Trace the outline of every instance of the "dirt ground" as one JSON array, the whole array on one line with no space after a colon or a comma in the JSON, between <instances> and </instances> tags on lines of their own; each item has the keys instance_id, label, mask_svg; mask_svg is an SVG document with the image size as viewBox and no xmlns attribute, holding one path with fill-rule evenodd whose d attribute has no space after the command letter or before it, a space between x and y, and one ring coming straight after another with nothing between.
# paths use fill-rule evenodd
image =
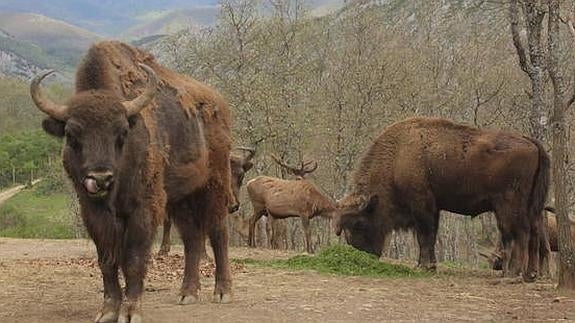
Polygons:
<instances>
[{"instance_id":1,"label":"dirt ground","mask_svg":"<svg viewBox=\"0 0 575 323\"><path fill-rule=\"evenodd\" d=\"M292 272L235 264L233 269L235 301L231 304L213 304L209 302L213 284L213 277L202 278L202 303L194 305L181 306L176 303L182 268L182 249L175 245L175 252L168 258L155 258L151 266L144 297L144 310L145 322L302 322L431 321L479 321L483 322L520 321L575 321L575 297L558 294L551 281L543 281L532 284L513 284L501 283L497 276L489 271L475 272L470 271L438 275L432 278L390 279L378 279L355 277L345 277L307 272ZM90 241L78 240L57 241L53 240L25 240L0 238L0 322L41 322L46 323L91 322L98 310L102 296L100 276L94 259L95 251ZM261 249L231 248L231 258L273 259L289 257L288 253ZM211 276L212 264L206 263L201 267L205 276Z\"/></svg>"}]
</instances>

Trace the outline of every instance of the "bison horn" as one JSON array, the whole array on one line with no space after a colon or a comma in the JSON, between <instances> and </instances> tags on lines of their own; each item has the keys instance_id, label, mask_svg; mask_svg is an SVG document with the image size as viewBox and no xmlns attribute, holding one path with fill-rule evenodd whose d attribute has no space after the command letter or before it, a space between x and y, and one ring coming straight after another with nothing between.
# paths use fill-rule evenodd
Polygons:
<instances>
[{"instance_id":1,"label":"bison horn","mask_svg":"<svg viewBox=\"0 0 575 323\"><path fill-rule=\"evenodd\" d=\"M148 76L148 83L146 88L142 94L136 98L130 101L122 102L125 108L128 116L132 116L138 113L149 104L151 103L155 96L158 83L156 74L153 69L148 66L144 64L137 64L145 70Z\"/></svg>"},{"instance_id":2,"label":"bison horn","mask_svg":"<svg viewBox=\"0 0 575 323\"><path fill-rule=\"evenodd\" d=\"M50 70L40 74L33 79L30 86L30 93L33 101L38 108L45 113L51 117L58 120L62 121L66 121L68 117L68 110L67 106L58 104L50 100L44 96L42 91L40 87L42 80L54 72L54 70Z\"/></svg>"}]
</instances>

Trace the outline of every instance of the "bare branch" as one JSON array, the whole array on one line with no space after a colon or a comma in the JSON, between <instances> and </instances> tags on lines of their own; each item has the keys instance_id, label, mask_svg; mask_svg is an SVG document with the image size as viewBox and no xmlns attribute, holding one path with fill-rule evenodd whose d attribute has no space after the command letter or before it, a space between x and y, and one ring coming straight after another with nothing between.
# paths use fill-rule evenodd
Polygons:
<instances>
[{"instance_id":1,"label":"bare branch","mask_svg":"<svg viewBox=\"0 0 575 323\"><path fill-rule=\"evenodd\" d=\"M534 74L533 68L527 57L524 45L522 43L519 30L518 5L518 0L511 0L510 5L509 13L511 30L513 43L516 49L519 58L520 66L523 71L529 75Z\"/></svg>"}]
</instances>

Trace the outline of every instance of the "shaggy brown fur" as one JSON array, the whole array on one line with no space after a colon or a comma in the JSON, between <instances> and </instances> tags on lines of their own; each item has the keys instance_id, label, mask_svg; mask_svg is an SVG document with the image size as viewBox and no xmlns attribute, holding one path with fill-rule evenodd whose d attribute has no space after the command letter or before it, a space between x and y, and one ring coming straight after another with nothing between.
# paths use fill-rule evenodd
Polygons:
<instances>
[{"instance_id":1,"label":"shaggy brown fur","mask_svg":"<svg viewBox=\"0 0 575 323\"><path fill-rule=\"evenodd\" d=\"M197 301L199 286L199 251L206 235L210 237L216 260L214 301L225 302L231 300L231 277L227 248L228 237L224 220L226 215L230 182L230 114L226 103L216 91L192 79L175 73L156 63L151 55L117 41L106 41L92 45L78 69L76 79L76 93L67 104L65 117L53 113L43 123L45 131L66 138L63 154L64 167L73 182L80 201L82 217L89 233L96 245L104 284L104 303L96 322L115 321L118 317L125 322L139 322L141 318L141 297L147 261L156 227L166 216L166 210L179 227L185 246L185 272L180 294L180 302L184 304ZM151 67L160 82L155 92L155 97L147 107L134 115L129 115L123 103L134 99L142 93L148 84L147 75L138 63ZM123 271L126 283L125 299L118 280L119 267ZM107 189L99 196L89 195L96 184Z\"/></svg>"},{"instance_id":2,"label":"shaggy brown fur","mask_svg":"<svg viewBox=\"0 0 575 323\"><path fill-rule=\"evenodd\" d=\"M547 193L549 176L549 158L537 141L522 136L500 131L477 129L440 119L426 118L413 118L395 123L384 130L374 141L360 161L354 176L352 190L340 201L336 230L338 234L344 231L347 242L360 249L379 255L386 236L393 230L404 229L415 229L420 247L419 265L434 271L436 264L434 248L438 226L440 209L472 216L494 210L505 248L505 275L527 274L526 278L532 279L538 270L538 256L542 225L542 212Z\"/></svg>"},{"instance_id":3,"label":"shaggy brown fur","mask_svg":"<svg viewBox=\"0 0 575 323\"><path fill-rule=\"evenodd\" d=\"M228 208L228 213L233 213L239 209L240 203L239 194L245 175L253 166L251 160L255 154L255 150L253 150L248 154L235 152L230 155L231 181L230 182L231 185L229 194L230 198ZM171 219L167 216L163 224L163 233L161 246L159 252L160 255L166 255L169 253L171 245ZM202 252L202 258L208 258L204 244ZM242 149L246 148L239 148Z\"/></svg>"},{"instance_id":4,"label":"shaggy brown fur","mask_svg":"<svg viewBox=\"0 0 575 323\"><path fill-rule=\"evenodd\" d=\"M276 219L282 219L290 217L301 217L305 240L306 249L309 253L313 253L313 249L311 243L311 235L309 227L309 220L316 216L322 216L331 217L334 210L335 212L335 203L321 192L313 183L306 179L301 178L294 180L285 180L277 178L265 176L259 176L247 182L247 189L254 211L253 215L250 221L249 238L249 245L255 248L255 226L258 220L263 216L270 216Z\"/></svg>"}]
</instances>

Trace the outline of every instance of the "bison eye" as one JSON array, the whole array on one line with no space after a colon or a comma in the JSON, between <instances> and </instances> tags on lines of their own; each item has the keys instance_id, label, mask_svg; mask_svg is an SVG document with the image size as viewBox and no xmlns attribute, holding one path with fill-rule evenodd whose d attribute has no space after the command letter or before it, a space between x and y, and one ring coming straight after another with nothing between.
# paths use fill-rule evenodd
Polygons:
<instances>
[{"instance_id":1,"label":"bison eye","mask_svg":"<svg viewBox=\"0 0 575 323\"><path fill-rule=\"evenodd\" d=\"M116 140L116 147L119 151L120 150L123 148L125 141L125 139L127 135L127 130L126 130L119 135Z\"/></svg>"},{"instance_id":2,"label":"bison eye","mask_svg":"<svg viewBox=\"0 0 575 323\"><path fill-rule=\"evenodd\" d=\"M117 139L116 137L116 147L119 151L120 150L124 147L125 136L123 135L119 135Z\"/></svg>"},{"instance_id":3,"label":"bison eye","mask_svg":"<svg viewBox=\"0 0 575 323\"><path fill-rule=\"evenodd\" d=\"M78 139L70 134L68 132L66 135L66 142L69 147L73 150L77 152L80 152L82 148L82 146Z\"/></svg>"}]
</instances>

